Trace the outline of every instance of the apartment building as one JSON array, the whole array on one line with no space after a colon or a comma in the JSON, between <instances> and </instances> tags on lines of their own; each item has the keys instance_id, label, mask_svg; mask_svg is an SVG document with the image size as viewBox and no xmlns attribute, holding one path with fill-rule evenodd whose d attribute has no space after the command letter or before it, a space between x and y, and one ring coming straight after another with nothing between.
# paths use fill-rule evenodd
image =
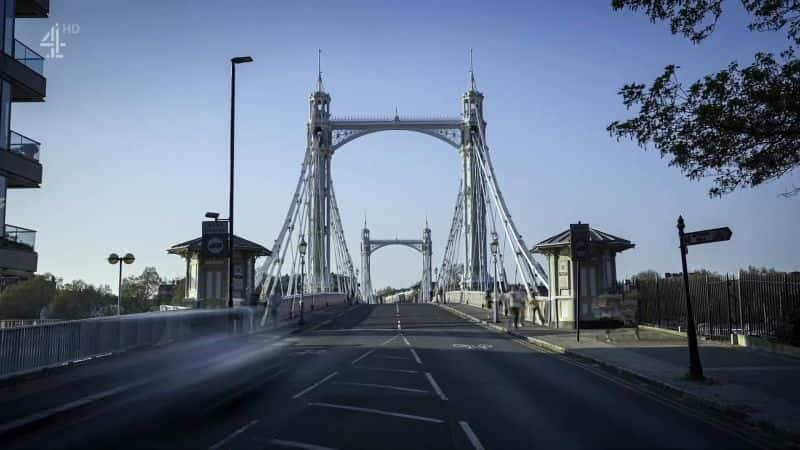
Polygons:
<instances>
[{"instance_id":1,"label":"apartment building","mask_svg":"<svg viewBox=\"0 0 800 450\"><path fill-rule=\"evenodd\" d=\"M11 128L12 105L17 102L43 102L46 94L46 80L43 74L44 58L29 46L15 38L16 18L47 18L49 13L49 0L0 0L0 13L2 17L0 24L0 44L2 48L0 55L0 230L2 234L0 241L0 289L16 281L30 277L37 269L38 254L35 249L36 231L14 224L13 205L7 203L7 191L15 189L39 189L42 181L42 166L39 159L41 147L39 142Z\"/></svg>"}]
</instances>

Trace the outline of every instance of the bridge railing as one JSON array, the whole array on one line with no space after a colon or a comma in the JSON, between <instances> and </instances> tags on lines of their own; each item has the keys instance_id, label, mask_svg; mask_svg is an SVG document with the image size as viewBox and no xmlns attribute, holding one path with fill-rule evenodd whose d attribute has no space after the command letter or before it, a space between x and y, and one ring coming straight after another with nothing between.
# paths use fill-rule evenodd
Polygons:
<instances>
[{"instance_id":1,"label":"bridge railing","mask_svg":"<svg viewBox=\"0 0 800 450\"><path fill-rule=\"evenodd\" d=\"M162 345L185 338L216 334L241 334L256 331L258 323L256 310L248 308L159 312L95 318L13 328L0 329L0 378L2 378L99 356L150 346Z\"/></svg>"}]
</instances>

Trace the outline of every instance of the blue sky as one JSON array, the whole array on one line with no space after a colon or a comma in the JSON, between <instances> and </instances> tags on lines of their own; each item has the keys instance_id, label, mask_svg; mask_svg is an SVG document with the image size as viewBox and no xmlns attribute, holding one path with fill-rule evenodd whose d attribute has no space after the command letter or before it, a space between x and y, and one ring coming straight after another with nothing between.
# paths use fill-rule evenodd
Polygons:
<instances>
[{"instance_id":1,"label":"blue sky","mask_svg":"<svg viewBox=\"0 0 800 450\"><path fill-rule=\"evenodd\" d=\"M747 18L738 2L730 2L716 33L699 46L669 33L667 24L652 24L640 14L612 12L608 1L552 2L389 1L204 1L52 0L49 20L17 20L17 37L35 48L53 23L79 25L79 34L64 35L63 59L47 60L48 100L40 104L14 104L12 128L43 143L44 180L41 189L9 192L7 222L38 230L39 270L66 278L115 285L116 271L104 261L109 252L133 252L137 257L133 272L154 265L163 276L182 275L182 260L164 252L172 244L198 236L204 212L212 209L227 214L227 166L229 57L250 54L256 61L239 69L237 91L237 234L269 246L275 240L293 190L304 149L307 100L316 76L316 49L322 47L324 80L334 115L393 115L457 115L468 78L468 50L474 48L477 85L484 94L487 135L499 181L518 227L531 245L580 221L632 240L637 246L618 257L620 276L644 270L680 271L674 221L682 213L690 229L730 225L734 232L731 242L691 249L689 266L729 272L751 264L798 271L800 200L777 195L800 181L796 173L759 188L709 200L707 182L691 182L654 153L610 138L604 129L610 121L628 116L616 92L627 81L651 81L670 62L682 66L679 76L687 82L736 60L747 64L759 50L781 51L788 43L783 34L747 32ZM373 237L420 237L426 215L432 227L436 265L443 252L459 182L459 158L455 150L432 138L412 133L389 132L365 137L343 147L334 157L333 176L350 251L357 256L361 223L366 213ZM407 286L420 278L421 259L405 247L388 247L372 257L373 285Z\"/></svg>"}]
</instances>

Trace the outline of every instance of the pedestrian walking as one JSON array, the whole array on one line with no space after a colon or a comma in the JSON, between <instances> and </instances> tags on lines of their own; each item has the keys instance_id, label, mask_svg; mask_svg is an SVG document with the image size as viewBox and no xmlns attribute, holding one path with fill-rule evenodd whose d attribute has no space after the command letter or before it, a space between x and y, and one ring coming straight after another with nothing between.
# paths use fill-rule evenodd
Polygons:
<instances>
[{"instance_id":1,"label":"pedestrian walking","mask_svg":"<svg viewBox=\"0 0 800 450\"><path fill-rule=\"evenodd\" d=\"M267 306L268 310L267 317L267 323L271 322L276 323L278 319L278 308L282 299L281 293L274 292L269 296Z\"/></svg>"},{"instance_id":2,"label":"pedestrian walking","mask_svg":"<svg viewBox=\"0 0 800 450\"><path fill-rule=\"evenodd\" d=\"M515 290L509 293L510 306L513 319L514 328L518 329L520 325L520 316L521 310L524 305L524 299L522 293L517 290Z\"/></svg>"}]
</instances>

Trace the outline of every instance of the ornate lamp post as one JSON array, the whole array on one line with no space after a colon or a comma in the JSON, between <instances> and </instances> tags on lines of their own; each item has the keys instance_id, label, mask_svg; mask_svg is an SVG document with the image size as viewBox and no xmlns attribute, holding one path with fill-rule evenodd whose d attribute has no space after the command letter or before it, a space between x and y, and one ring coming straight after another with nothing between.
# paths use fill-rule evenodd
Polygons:
<instances>
[{"instance_id":1,"label":"ornate lamp post","mask_svg":"<svg viewBox=\"0 0 800 450\"><path fill-rule=\"evenodd\" d=\"M498 314L499 306L498 308L499 300L497 290L497 257L499 244L498 243L497 236L496 232L492 232L492 240L490 246L493 259L494 268L493 293L494 291L493 314L493 320L495 324L499 322Z\"/></svg>"},{"instance_id":2,"label":"ornate lamp post","mask_svg":"<svg viewBox=\"0 0 800 450\"><path fill-rule=\"evenodd\" d=\"M303 235L301 235L300 240L298 247L301 259L301 265L300 288L300 301L299 299L300 312L299 325L304 325L304 306L303 302L304 286L304 281L305 273L304 269L305 261L305 257L307 246L306 242Z\"/></svg>"},{"instance_id":3,"label":"ornate lamp post","mask_svg":"<svg viewBox=\"0 0 800 450\"><path fill-rule=\"evenodd\" d=\"M131 264L136 260L133 254L129 253L125 254L121 259L116 253L111 253L107 259L109 263L113 265L118 264L119 266L118 296L118 310L117 315L121 315L121 298L122 276L122 266L123 262L126 264Z\"/></svg>"}]
</instances>

